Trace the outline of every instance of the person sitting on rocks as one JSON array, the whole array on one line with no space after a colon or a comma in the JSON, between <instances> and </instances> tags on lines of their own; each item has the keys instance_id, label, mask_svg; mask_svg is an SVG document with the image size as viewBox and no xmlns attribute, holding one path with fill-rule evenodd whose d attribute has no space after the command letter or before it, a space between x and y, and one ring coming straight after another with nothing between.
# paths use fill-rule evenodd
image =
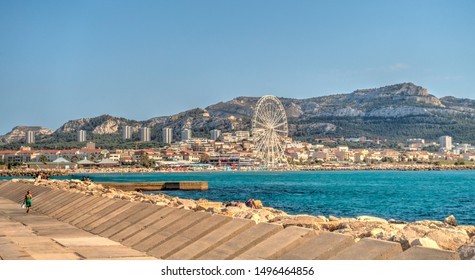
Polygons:
<instances>
[{"instance_id":1,"label":"person sitting on rocks","mask_svg":"<svg viewBox=\"0 0 475 280\"><path fill-rule=\"evenodd\" d=\"M230 201L224 203L225 207L232 206L237 207L241 207L241 208L245 206L246 206L246 204L242 202L238 201L237 202L235 201L228 202Z\"/></svg>"},{"instance_id":2,"label":"person sitting on rocks","mask_svg":"<svg viewBox=\"0 0 475 280\"><path fill-rule=\"evenodd\" d=\"M42 173L38 173L38 174L35 178L35 180L34 185L37 185L41 182L42 178Z\"/></svg>"},{"instance_id":3,"label":"person sitting on rocks","mask_svg":"<svg viewBox=\"0 0 475 280\"><path fill-rule=\"evenodd\" d=\"M257 208L255 202L255 200L251 198L247 200L245 204L247 207L252 208Z\"/></svg>"}]
</instances>

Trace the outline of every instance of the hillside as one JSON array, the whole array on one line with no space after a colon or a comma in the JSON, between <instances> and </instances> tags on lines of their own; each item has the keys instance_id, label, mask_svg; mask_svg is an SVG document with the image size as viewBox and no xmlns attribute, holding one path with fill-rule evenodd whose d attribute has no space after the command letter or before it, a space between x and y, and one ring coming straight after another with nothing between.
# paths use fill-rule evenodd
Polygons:
<instances>
[{"instance_id":1,"label":"hillside","mask_svg":"<svg viewBox=\"0 0 475 280\"><path fill-rule=\"evenodd\" d=\"M293 138L307 140L324 137L356 137L363 136L397 141L409 138L423 138L434 141L442 135L451 135L455 142L475 143L475 105L475 100L450 97L437 98L429 93L425 88L409 83L403 83L372 89L355 90L351 93L317 97L305 99L280 98L286 110L289 124L289 133ZM73 143L75 139L75 131L82 129L88 131L88 139L98 142L104 141L121 144L121 126L126 125L132 126L134 141L138 140L138 131L141 126L152 127L152 139L160 141L162 127L173 127L175 139L179 139L181 129L192 128L194 136L209 136L209 131L216 128L224 131L239 130L249 130L251 126L251 119L258 97L238 97L232 100L211 105L204 109L197 108L174 115L158 117L143 121L139 121L106 115L69 121L54 132L41 128L36 128L40 132L36 140L46 144L60 141ZM28 128L16 127L12 132L0 137L0 143L4 144L24 142L24 133Z\"/></svg>"}]
</instances>

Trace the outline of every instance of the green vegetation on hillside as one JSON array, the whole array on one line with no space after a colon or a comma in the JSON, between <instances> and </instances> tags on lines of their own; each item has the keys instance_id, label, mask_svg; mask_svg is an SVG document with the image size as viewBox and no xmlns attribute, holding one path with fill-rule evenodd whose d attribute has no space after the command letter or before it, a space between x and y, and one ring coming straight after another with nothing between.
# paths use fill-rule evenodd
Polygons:
<instances>
[{"instance_id":1,"label":"green vegetation on hillside","mask_svg":"<svg viewBox=\"0 0 475 280\"><path fill-rule=\"evenodd\" d=\"M412 116L397 118L371 118L351 117L314 118L298 123L298 125L312 123L332 123L338 128L334 131L328 132L320 132L312 133L312 131L297 131L294 136L296 139L301 138L305 139L312 138L321 138L325 137L340 138L359 137L364 136L370 139L386 139L391 142L396 141L403 141L410 138L423 138L430 141L437 141L440 136L449 135L457 142L471 143L475 141L473 131L475 131L475 122L472 118L460 115L453 115L450 120L442 116L438 115L430 117L424 116Z\"/></svg>"}]
</instances>

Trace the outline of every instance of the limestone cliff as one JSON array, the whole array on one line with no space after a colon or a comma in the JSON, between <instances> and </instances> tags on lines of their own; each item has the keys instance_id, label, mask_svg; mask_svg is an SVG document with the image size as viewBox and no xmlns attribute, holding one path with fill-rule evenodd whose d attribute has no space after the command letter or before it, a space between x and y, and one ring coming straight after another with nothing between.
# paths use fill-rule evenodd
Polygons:
<instances>
[{"instance_id":1,"label":"limestone cliff","mask_svg":"<svg viewBox=\"0 0 475 280\"><path fill-rule=\"evenodd\" d=\"M0 136L0 144L4 144L14 142L20 142L25 141L26 132L29 131L34 131L37 138L38 138L45 135L49 135L53 133L53 131L49 129L37 126L16 126L8 133L2 136Z\"/></svg>"},{"instance_id":2,"label":"limestone cliff","mask_svg":"<svg viewBox=\"0 0 475 280\"><path fill-rule=\"evenodd\" d=\"M306 140L323 137L364 137L397 140L417 137L435 140L442 135L451 135L455 141L475 143L475 134L471 133L475 128L475 100L450 97L437 98L424 88L409 82L370 89L359 89L350 93L316 97L304 99L280 98L287 113L290 136ZM216 128L224 131L239 130L250 130L252 116L259 97L241 97L211 105L204 109L196 108L170 116L163 116L141 121L132 120L105 115L68 121L56 131L54 135L73 133L81 129L96 135L108 135L119 138L123 125L131 126L135 136L139 128L144 126L152 128L152 140L161 140L161 128L172 127L175 139L180 139L180 131L185 128L191 128L194 136L209 136L209 131ZM8 143L18 141L24 138L24 129L0 137L0 143ZM52 132L44 132L45 135Z\"/></svg>"}]
</instances>

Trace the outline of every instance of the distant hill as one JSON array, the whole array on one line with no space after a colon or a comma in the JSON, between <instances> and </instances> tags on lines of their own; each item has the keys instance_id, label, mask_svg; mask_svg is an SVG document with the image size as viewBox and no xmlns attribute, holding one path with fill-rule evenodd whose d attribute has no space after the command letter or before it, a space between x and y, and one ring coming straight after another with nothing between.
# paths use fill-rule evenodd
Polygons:
<instances>
[{"instance_id":1,"label":"distant hill","mask_svg":"<svg viewBox=\"0 0 475 280\"><path fill-rule=\"evenodd\" d=\"M16 126L8 133L4 135L0 136L0 145L2 144L6 144L14 142L18 142L25 141L27 131L35 131L37 137L41 138L42 137L49 135L51 135L54 131L42 127L36 126Z\"/></svg>"},{"instance_id":2,"label":"distant hill","mask_svg":"<svg viewBox=\"0 0 475 280\"><path fill-rule=\"evenodd\" d=\"M297 139L308 140L324 137L358 137L362 136L399 141L409 138L422 138L434 140L443 135L451 135L455 142L475 143L475 100L450 97L437 98L429 93L425 88L409 83L402 83L379 88L358 90L345 94L340 94L303 99L280 98L285 108L288 118L290 136ZM139 121L105 115L68 121L55 132L42 128L37 128L39 132L37 139L46 143L57 141L75 142L75 132L81 129L88 131L88 139L120 142L122 125L132 126L134 140L138 140L138 131L141 126L152 127L152 139L160 141L162 127L173 127L175 139L179 139L180 131L184 128L192 128L194 136L209 136L209 131L216 128L224 131L239 130L249 130L251 126L251 118L259 97L238 97L232 100L211 105L204 109L198 108L170 116L157 117L144 121ZM0 137L0 143L5 144L23 141L26 127L16 127L9 133Z\"/></svg>"}]
</instances>

